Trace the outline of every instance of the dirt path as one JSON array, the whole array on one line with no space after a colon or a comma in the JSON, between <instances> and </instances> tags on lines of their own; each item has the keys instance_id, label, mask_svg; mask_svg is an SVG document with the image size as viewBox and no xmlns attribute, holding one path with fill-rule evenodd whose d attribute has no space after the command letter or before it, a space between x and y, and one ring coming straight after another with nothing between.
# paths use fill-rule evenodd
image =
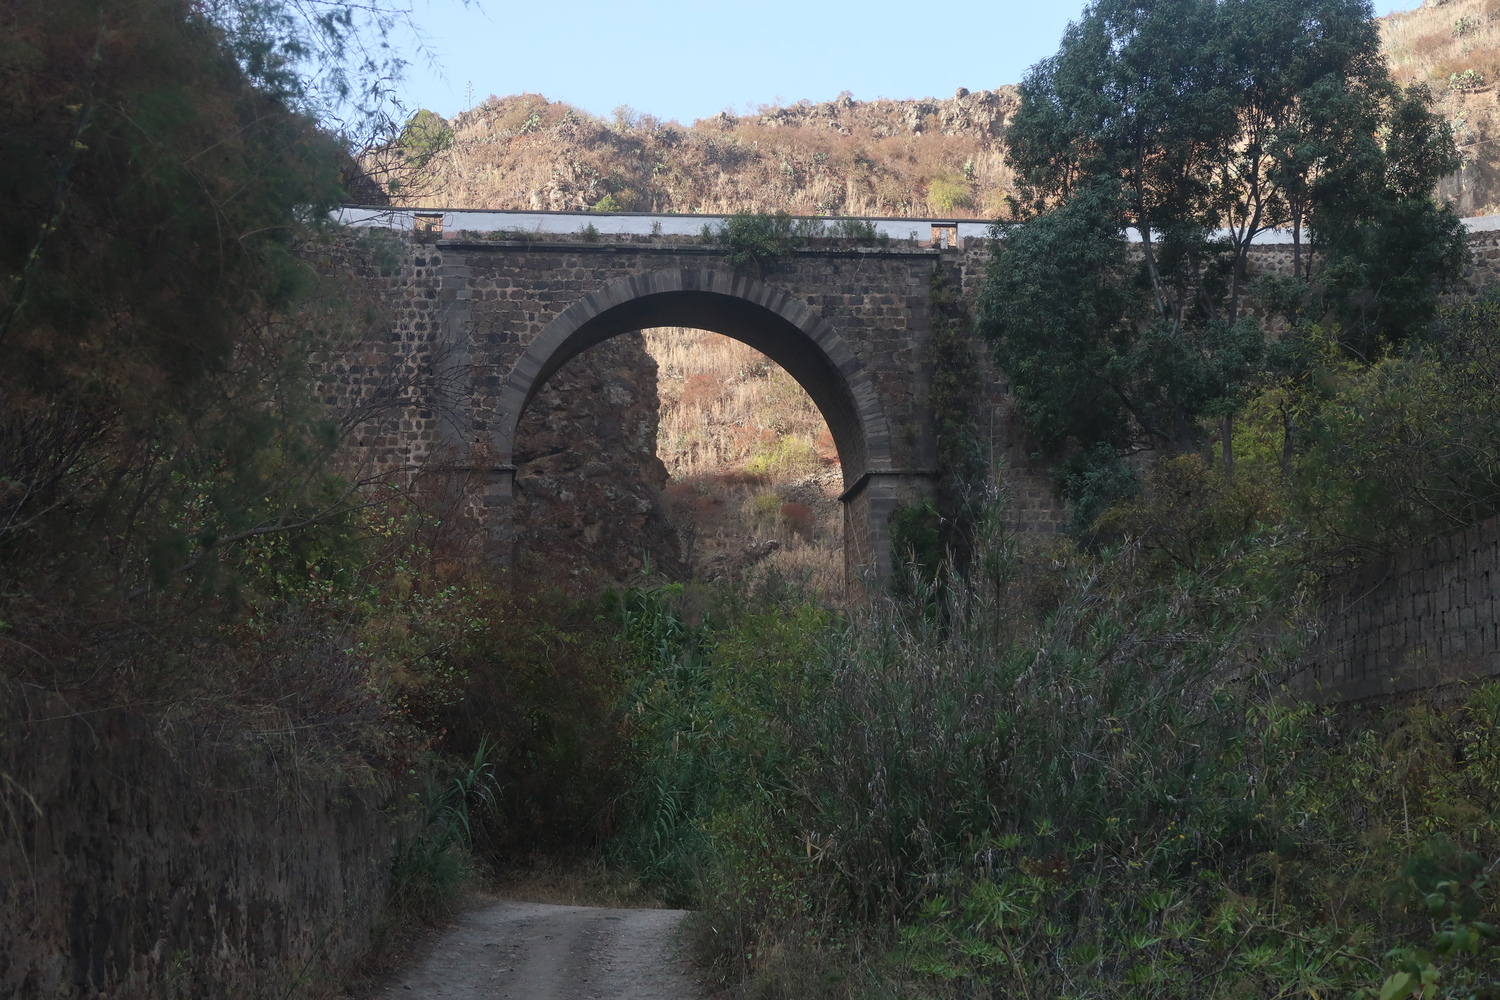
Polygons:
<instances>
[{"instance_id":1,"label":"dirt path","mask_svg":"<svg viewBox=\"0 0 1500 1000\"><path fill-rule=\"evenodd\" d=\"M686 910L616 909L502 901L463 915L456 926L436 939L424 959L375 995L385 997L473 1000L696 1000L703 995L680 952L677 930Z\"/></svg>"}]
</instances>

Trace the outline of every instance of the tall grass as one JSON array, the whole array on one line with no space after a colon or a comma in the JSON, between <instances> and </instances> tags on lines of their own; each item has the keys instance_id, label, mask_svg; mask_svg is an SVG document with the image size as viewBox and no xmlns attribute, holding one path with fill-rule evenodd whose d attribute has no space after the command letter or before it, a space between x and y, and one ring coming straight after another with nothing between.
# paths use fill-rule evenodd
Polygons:
<instances>
[{"instance_id":1,"label":"tall grass","mask_svg":"<svg viewBox=\"0 0 1500 1000\"><path fill-rule=\"evenodd\" d=\"M392 868L390 903L400 911L429 916L446 906L463 883L475 874L476 864L472 853L477 823L497 809L497 781L489 758L492 747L488 740L481 740L472 758L442 782L430 776L421 795L414 828L402 841Z\"/></svg>"},{"instance_id":2,"label":"tall grass","mask_svg":"<svg viewBox=\"0 0 1500 1000\"><path fill-rule=\"evenodd\" d=\"M1477 954L1410 951L1434 944L1428 918L1408 908L1440 884L1469 901L1466 918L1451 907L1440 920L1493 924L1494 894L1482 877L1500 858L1500 690L1480 688L1449 716L1414 708L1380 726L1345 733L1336 717L1281 701L1273 680L1298 643L1281 606L1246 610L1233 551L1212 571L1145 577L1129 551L1100 559L1073 555L1003 568L983 554L976 564L1004 571L927 587L923 598L829 617L782 588L717 604L692 628L663 594L639 605L637 634L654 637L633 704L631 743L641 765L617 852L703 910L695 931L701 952L726 980L757 996L1253 997L1374 995L1387 976L1430 961L1453 997L1499 989L1483 929L1474 931Z\"/></svg>"}]
</instances>

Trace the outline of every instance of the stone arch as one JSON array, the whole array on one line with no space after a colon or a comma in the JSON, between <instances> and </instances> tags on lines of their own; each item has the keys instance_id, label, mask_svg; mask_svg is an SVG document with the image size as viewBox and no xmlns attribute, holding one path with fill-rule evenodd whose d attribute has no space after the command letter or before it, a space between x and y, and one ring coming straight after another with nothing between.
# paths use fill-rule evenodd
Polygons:
<instances>
[{"instance_id":1,"label":"stone arch","mask_svg":"<svg viewBox=\"0 0 1500 1000\"><path fill-rule=\"evenodd\" d=\"M826 420L840 457L846 487L851 488L870 475L891 469L891 433L872 378L846 342L807 304L760 281L710 269L676 269L619 279L573 303L542 331L514 367L499 394L493 446L506 463L514 453L516 429L527 404L553 373L588 348L620 334L652 327L675 326L703 329L742 341L779 363L808 393Z\"/></svg>"}]
</instances>

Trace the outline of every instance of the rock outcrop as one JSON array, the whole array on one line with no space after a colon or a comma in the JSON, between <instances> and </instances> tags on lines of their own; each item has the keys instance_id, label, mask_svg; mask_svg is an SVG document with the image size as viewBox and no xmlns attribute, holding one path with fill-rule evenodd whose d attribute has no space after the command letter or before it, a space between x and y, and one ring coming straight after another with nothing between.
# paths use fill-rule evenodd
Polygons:
<instances>
[{"instance_id":1,"label":"rock outcrop","mask_svg":"<svg viewBox=\"0 0 1500 1000\"><path fill-rule=\"evenodd\" d=\"M639 334L630 334L602 343L569 362L549 380L527 409L518 431L516 458L516 571L524 577L542 577L580 590L639 582L648 559L652 569L674 577L682 573L683 549L660 492L667 482L667 470L656 454L658 416L657 365L644 348Z\"/></svg>"},{"instance_id":2,"label":"rock outcrop","mask_svg":"<svg viewBox=\"0 0 1500 1000\"><path fill-rule=\"evenodd\" d=\"M494 98L445 122L428 111L423 143L393 146L366 157L365 167L389 186L392 197L406 204L438 204L491 209L685 212L781 211L829 215L993 217L1004 211L1012 177L1004 158L1004 129L1020 102L1016 88L1007 86L939 99L857 101L846 94L833 101L764 108L747 116L724 113L686 126L628 112L609 122L533 94Z\"/></svg>"}]
</instances>

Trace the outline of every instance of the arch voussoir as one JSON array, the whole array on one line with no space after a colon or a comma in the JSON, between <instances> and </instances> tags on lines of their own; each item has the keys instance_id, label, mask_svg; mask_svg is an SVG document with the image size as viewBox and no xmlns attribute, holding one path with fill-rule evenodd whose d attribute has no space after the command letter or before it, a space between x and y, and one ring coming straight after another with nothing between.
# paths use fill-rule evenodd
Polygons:
<instances>
[{"instance_id":1,"label":"arch voussoir","mask_svg":"<svg viewBox=\"0 0 1500 1000\"><path fill-rule=\"evenodd\" d=\"M840 383L814 395L827 399L832 391L847 399L860 437L854 448L863 464L874 467L889 465L889 430L878 394L860 358L823 317L806 302L751 276L710 268L682 268L622 277L582 296L548 324L513 367L499 395L493 446L509 460L521 411L547 377L567 358L589 344L578 345L578 338L591 325L607 319L613 309L672 293L705 293L759 308L795 331L821 356Z\"/></svg>"}]
</instances>

